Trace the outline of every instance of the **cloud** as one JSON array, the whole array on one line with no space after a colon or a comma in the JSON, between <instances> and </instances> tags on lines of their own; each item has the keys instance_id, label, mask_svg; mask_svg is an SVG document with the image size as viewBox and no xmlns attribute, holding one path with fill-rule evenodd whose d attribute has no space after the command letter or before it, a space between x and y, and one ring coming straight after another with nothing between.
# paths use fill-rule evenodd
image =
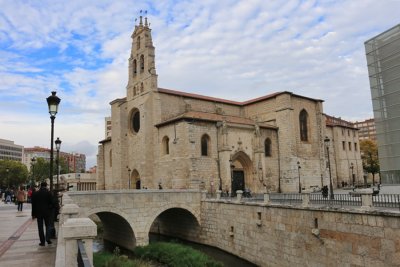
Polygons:
<instances>
[{"instance_id":1,"label":"cloud","mask_svg":"<svg viewBox=\"0 0 400 267\"><path fill-rule=\"evenodd\" d=\"M55 89L62 100L56 122L56 130L67 147L81 148L87 152L90 165L95 164L95 153L89 147L97 147L97 142L104 138L104 117L110 115L109 102L126 95L127 71L131 42L130 36L134 28L134 20L140 9L147 10L156 49L156 67L161 87L242 101L278 91L291 91L295 93L324 100L324 113L349 119L359 120L373 116L364 48L364 41L397 24L400 1L347 0L343 1L270 1L258 0L240 1L236 0L172 1L78 1L4 1L0 1L0 120L1 138L10 139L27 146L48 146L49 134L49 122L45 98Z\"/></svg>"}]
</instances>

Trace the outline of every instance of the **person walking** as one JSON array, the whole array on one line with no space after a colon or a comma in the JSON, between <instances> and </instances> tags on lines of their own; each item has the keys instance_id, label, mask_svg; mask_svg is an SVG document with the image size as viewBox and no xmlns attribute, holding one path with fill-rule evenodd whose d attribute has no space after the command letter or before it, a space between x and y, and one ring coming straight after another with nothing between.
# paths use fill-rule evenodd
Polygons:
<instances>
[{"instance_id":1,"label":"person walking","mask_svg":"<svg viewBox=\"0 0 400 267\"><path fill-rule=\"evenodd\" d=\"M6 204L11 203L11 192L9 188L7 188L5 194L5 202Z\"/></svg>"},{"instance_id":2,"label":"person walking","mask_svg":"<svg viewBox=\"0 0 400 267\"><path fill-rule=\"evenodd\" d=\"M33 191L32 187L31 186L28 190L27 195L27 202L30 203L31 203L31 199Z\"/></svg>"},{"instance_id":3,"label":"person walking","mask_svg":"<svg viewBox=\"0 0 400 267\"><path fill-rule=\"evenodd\" d=\"M52 244L50 237L50 227L51 229L50 221L50 217L52 213L53 205L53 199L52 195L47 188L47 182L42 182L39 190L33 193L31 201L32 205L32 219L37 219L38 230L39 234L40 242L39 246L45 246L45 242ZM46 230L44 233L44 225Z\"/></svg>"},{"instance_id":4,"label":"person walking","mask_svg":"<svg viewBox=\"0 0 400 267\"><path fill-rule=\"evenodd\" d=\"M25 195L26 197L25 191L22 186L20 186L18 191L17 192L17 205L18 205L17 209L18 211L22 211L23 207L23 204L25 200Z\"/></svg>"}]
</instances>

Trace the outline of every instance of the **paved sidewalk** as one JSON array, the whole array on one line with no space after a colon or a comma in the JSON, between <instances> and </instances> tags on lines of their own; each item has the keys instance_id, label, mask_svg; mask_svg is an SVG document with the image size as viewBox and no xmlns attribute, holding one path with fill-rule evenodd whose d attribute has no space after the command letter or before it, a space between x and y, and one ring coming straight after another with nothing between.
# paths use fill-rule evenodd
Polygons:
<instances>
[{"instance_id":1,"label":"paved sidewalk","mask_svg":"<svg viewBox=\"0 0 400 267\"><path fill-rule=\"evenodd\" d=\"M1 200L0 205L0 267L50 267L55 266L56 248L57 240L52 240L53 243L44 247L39 246L39 240L36 220L31 220L31 204L24 203L23 211L18 213L16 204L4 204Z\"/></svg>"}]
</instances>

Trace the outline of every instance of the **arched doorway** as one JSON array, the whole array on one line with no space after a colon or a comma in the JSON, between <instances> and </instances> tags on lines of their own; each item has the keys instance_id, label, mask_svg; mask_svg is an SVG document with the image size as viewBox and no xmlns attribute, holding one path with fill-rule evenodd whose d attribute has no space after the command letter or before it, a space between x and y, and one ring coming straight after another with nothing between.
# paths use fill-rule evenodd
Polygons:
<instances>
[{"instance_id":1,"label":"arched doorway","mask_svg":"<svg viewBox=\"0 0 400 267\"><path fill-rule=\"evenodd\" d=\"M135 188L137 189L141 189L140 175L139 174L137 170L136 169L132 171L132 175L131 175L133 183L135 184Z\"/></svg>"},{"instance_id":2,"label":"arched doorway","mask_svg":"<svg viewBox=\"0 0 400 267\"><path fill-rule=\"evenodd\" d=\"M253 189L252 178L252 162L249 156L245 152L240 151L233 155L231 161L231 189L232 195L236 195L237 190Z\"/></svg>"}]
</instances>

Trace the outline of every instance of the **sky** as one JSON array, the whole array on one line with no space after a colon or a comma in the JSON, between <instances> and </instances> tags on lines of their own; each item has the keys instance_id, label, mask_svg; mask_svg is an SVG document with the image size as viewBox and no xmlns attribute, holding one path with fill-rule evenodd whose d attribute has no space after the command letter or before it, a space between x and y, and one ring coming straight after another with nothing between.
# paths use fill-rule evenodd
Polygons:
<instances>
[{"instance_id":1,"label":"sky","mask_svg":"<svg viewBox=\"0 0 400 267\"><path fill-rule=\"evenodd\" d=\"M243 101L280 91L288 91L305 96L324 100L324 113L352 121L363 120L373 116L365 54L364 42L399 23L400 0L327 0L323 1L277 0L181 0L138 1L134 0L0 0L0 138L10 140L25 147L50 147L50 120L46 99L55 90L61 101L55 121L54 136L62 140L61 151L87 154L87 169L95 165L98 142L105 138L104 117L110 116L110 102L115 99L125 97L128 74L128 63L135 20L140 14L140 10L146 10L156 50L156 67L159 87L232 100Z\"/></svg>"}]
</instances>

